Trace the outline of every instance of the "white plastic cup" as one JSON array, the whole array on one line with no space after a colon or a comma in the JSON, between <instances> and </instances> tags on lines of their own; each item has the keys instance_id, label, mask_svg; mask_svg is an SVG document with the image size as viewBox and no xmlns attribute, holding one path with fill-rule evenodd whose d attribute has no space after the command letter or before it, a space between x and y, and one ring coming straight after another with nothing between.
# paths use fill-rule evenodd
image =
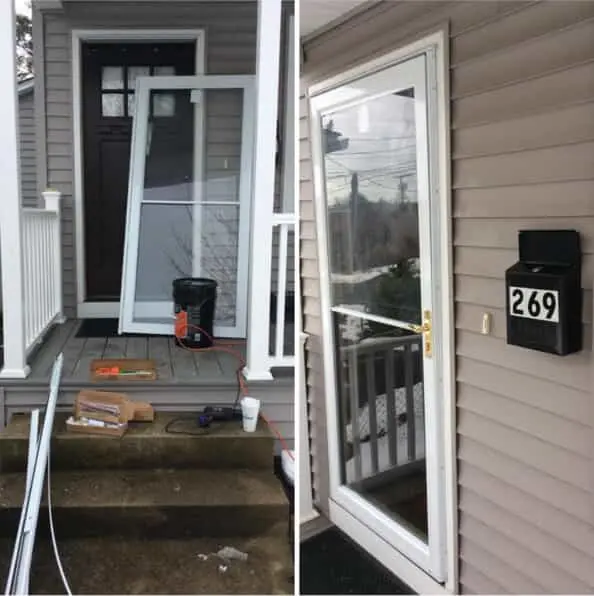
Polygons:
<instances>
[{"instance_id":1,"label":"white plastic cup","mask_svg":"<svg viewBox=\"0 0 594 596\"><path fill-rule=\"evenodd\" d=\"M243 429L246 432L255 432L257 425L260 406L260 400L250 397L244 397L241 402Z\"/></svg>"}]
</instances>

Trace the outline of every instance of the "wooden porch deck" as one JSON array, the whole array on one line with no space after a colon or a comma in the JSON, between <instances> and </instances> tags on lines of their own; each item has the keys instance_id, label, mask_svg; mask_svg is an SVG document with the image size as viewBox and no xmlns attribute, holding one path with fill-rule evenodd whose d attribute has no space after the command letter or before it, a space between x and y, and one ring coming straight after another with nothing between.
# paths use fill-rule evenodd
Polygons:
<instances>
[{"instance_id":1,"label":"wooden porch deck","mask_svg":"<svg viewBox=\"0 0 594 596\"><path fill-rule=\"evenodd\" d=\"M35 352L30 361L31 373L25 381L4 381L4 385L12 383L47 383L50 377L53 364L60 351L64 353L64 364L62 378L62 384L85 384L91 382L90 365L92 360L100 358L149 358L155 361L158 373L158 380L145 382L153 385L200 385L235 384L239 360L233 354L220 351L193 352L176 346L173 338L160 336L140 337L136 336L100 337L76 337L81 320L69 320L63 324L56 326ZM245 356L245 340L230 340L224 342L229 349ZM139 381L134 383L145 384Z\"/></svg>"}]
</instances>

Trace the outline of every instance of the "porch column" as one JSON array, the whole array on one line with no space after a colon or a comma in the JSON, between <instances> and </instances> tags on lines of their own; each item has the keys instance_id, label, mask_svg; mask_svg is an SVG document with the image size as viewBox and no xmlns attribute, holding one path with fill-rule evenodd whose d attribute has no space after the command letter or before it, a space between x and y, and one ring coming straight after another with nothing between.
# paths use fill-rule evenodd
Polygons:
<instances>
[{"instance_id":1,"label":"porch column","mask_svg":"<svg viewBox=\"0 0 594 596\"><path fill-rule=\"evenodd\" d=\"M26 378L29 373L26 357L24 318L24 299L22 244L20 170L18 143L18 102L16 72L15 12L13 0L1 0L0 5L0 87L3 91L0 95L0 121L3 125L0 141L0 247L2 279L4 354L4 365L0 373L0 378Z\"/></svg>"},{"instance_id":2,"label":"porch column","mask_svg":"<svg viewBox=\"0 0 594 596\"><path fill-rule=\"evenodd\" d=\"M279 84L281 25L281 0L258 0L258 12L256 74L255 137L253 157L250 269L250 281L247 348L247 366L244 373L248 380L271 380L269 348L271 272L272 262L272 219L274 208L276 140Z\"/></svg>"}]
</instances>

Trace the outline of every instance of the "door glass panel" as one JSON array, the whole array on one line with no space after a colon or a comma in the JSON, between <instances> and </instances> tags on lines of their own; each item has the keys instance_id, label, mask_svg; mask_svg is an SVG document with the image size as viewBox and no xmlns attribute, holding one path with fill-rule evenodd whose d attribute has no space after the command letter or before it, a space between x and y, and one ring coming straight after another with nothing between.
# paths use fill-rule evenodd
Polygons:
<instances>
[{"instance_id":1,"label":"door glass panel","mask_svg":"<svg viewBox=\"0 0 594 596\"><path fill-rule=\"evenodd\" d=\"M102 69L102 90L123 90L124 86L124 78L123 73L125 69L121 66L104 66Z\"/></svg>"},{"instance_id":2,"label":"door glass panel","mask_svg":"<svg viewBox=\"0 0 594 596\"><path fill-rule=\"evenodd\" d=\"M417 149L413 89L387 94L327 115L322 119L332 302L333 308L348 309L353 314L333 311L335 343L342 482L426 542L428 533L426 468L425 464L424 371L422 336L406 328L411 323L420 324L422 317L421 276L430 273L422 270L420 258L420 226L417 196ZM376 323L368 315L381 316L394 324Z\"/></svg>"},{"instance_id":3,"label":"door glass panel","mask_svg":"<svg viewBox=\"0 0 594 596\"><path fill-rule=\"evenodd\" d=\"M156 106L155 101L171 97L173 107L164 119L155 111L149 114L140 218L133 315L135 322L171 325L173 316L172 281L179 277L210 277L218 282L215 322L220 334L224 335L224 328L233 328L237 325L238 261L239 249L240 175L239 163L241 159L243 91L233 89L220 91L200 90L151 90L148 105ZM197 112L204 120L204 138L196 145L194 121Z\"/></svg>"},{"instance_id":4,"label":"door glass panel","mask_svg":"<svg viewBox=\"0 0 594 596\"><path fill-rule=\"evenodd\" d=\"M104 93L102 96L102 117L125 117L124 106L124 99L125 95L119 94Z\"/></svg>"},{"instance_id":5,"label":"door glass panel","mask_svg":"<svg viewBox=\"0 0 594 596\"><path fill-rule=\"evenodd\" d=\"M128 90L135 90L136 84L136 79L140 76L150 76L150 66L130 66L127 68L128 82Z\"/></svg>"},{"instance_id":6,"label":"door glass panel","mask_svg":"<svg viewBox=\"0 0 594 596\"><path fill-rule=\"evenodd\" d=\"M155 93L153 97L153 115L156 117L172 117L175 113L175 94L164 92L162 93Z\"/></svg>"},{"instance_id":7,"label":"door glass panel","mask_svg":"<svg viewBox=\"0 0 594 596\"><path fill-rule=\"evenodd\" d=\"M410 90L386 95L324 117L322 122L326 148L324 159L328 206L329 248L333 305L365 305L365 311L371 314L418 324L420 309L419 240L416 165L414 91Z\"/></svg>"}]
</instances>

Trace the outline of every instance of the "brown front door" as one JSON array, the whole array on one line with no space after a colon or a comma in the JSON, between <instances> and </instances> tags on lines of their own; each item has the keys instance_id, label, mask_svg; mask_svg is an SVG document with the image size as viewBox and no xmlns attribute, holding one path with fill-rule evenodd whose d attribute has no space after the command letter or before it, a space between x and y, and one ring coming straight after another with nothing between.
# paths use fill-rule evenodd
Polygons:
<instances>
[{"instance_id":1,"label":"brown front door","mask_svg":"<svg viewBox=\"0 0 594 596\"><path fill-rule=\"evenodd\" d=\"M83 152L84 174L84 217L86 301L119 301L120 294L125 228L132 122L134 103L134 81L137 76L172 75L190 75L195 73L195 43L160 43L102 44L83 44Z\"/></svg>"}]
</instances>

